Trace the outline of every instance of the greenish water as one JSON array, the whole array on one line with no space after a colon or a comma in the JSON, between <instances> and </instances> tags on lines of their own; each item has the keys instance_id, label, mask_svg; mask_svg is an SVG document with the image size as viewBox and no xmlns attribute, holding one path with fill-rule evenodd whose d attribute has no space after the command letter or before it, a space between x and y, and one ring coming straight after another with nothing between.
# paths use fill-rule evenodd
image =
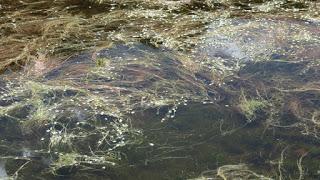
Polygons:
<instances>
[{"instance_id":1,"label":"greenish water","mask_svg":"<svg viewBox=\"0 0 320 180\"><path fill-rule=\"evenodd\" d=\"M0 0L0 67L1 71L0 78L0 179L137 179L141 180L160 179L319 179L320 175L320 36L319 3L315 1L177 1L79 1L75 0L13 1Z\"/></svg>"}]
</instances>

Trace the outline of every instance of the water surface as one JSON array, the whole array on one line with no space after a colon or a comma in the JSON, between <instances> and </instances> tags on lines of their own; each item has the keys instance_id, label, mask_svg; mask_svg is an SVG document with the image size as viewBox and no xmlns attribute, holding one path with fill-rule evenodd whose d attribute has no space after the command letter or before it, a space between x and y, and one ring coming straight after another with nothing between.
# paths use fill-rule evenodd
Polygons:
<instances>
[{"instance_id":1,"label":"water surface","mask_svg":"<svg viewBox=\"0 0 320 180\"><path fill-rule=\"evenodd\" d=\"M239 1L161 1L68 1L5 1L0 1L0 67L2 72L0 78L0 178L33 179L225 179L319 179L320 163L319 135L320 121L320 55L319 4L315 1L298 2L280 1L253 2Z\"/></svg>"}]
</instances>

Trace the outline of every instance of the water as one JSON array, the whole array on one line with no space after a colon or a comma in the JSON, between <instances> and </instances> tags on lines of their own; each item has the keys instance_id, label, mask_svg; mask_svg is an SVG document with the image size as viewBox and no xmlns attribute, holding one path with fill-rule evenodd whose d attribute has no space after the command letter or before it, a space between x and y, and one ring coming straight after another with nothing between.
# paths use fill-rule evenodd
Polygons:
<instances>
[{"instance_id":1,"label":"water","mask_svg":"<svg viewBox=\"0 0 320 180\"><path fill-rule=\"evenodd\" d=\"M5 163L1 161L0 164L0 178L4 179L8 177L5 167Z\"/></svg>"},{"instance_id":2,"label":"water","mask_svg":"<svg viewBox=\"0 0 320 180\"><path fill-rule=\"evenodd\" d=\"M320 73L319 4L315 1L298 2L276 1L272 2L218 1L214 3L207 1L124 1L119 2L107 1L8 1L0 1L0 65L2 73L0 79L0 178L35 179L219 179L319 179L320 95L319 91Z\"/></svg>"}]
</instances>

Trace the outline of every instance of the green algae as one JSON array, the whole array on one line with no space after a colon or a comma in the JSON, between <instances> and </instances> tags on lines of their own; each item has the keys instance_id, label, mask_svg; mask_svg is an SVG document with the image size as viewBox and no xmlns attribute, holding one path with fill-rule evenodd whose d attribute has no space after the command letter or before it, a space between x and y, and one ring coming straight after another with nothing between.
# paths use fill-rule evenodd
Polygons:
<instances>
[{"instance_id":1,"label":"green algae","mask_svg":"<svg viewBox=\"0 0 320 180\"><path fill-rule=\"evenodd\" d=\"M319 156L317 150L319 135L319 78L318 47L317 2L293 3L255 1L249 4L245 1L238 2L230 1L192 1L188 2L174 1L72 1L52 1L48 7L47 2L4 1L0 8L1 20L1 43L0 54L6 54L0 58L0 66L10 70L17 70L10 65L15 64L24 69L17 74L6 73L0 81L0 107L1 159L9 176L25 179L36 178L55 179L59 178L82 179L172 179L212 178L225 179L239 178L256 179L318 178ZM261 37L262 31L267 37ZM200 51L205 47L209 51ZM18 6L14 11L11 7ZM272 40L275 35L277 42Z\"/></svg>"},{"instance_id":2,"label":"green algae","mask_svg":"<svg viewBox=\"0 0 320 180\"><path fill-rule=\"evenodd\" d=\"M243 95L241 100L240 101L239 107L246 117L249 123L255 119L255 113L262 110L267 107L268 103L264 100L254 99L249 99L249 100Z\"/></svg>"}]
</instances>

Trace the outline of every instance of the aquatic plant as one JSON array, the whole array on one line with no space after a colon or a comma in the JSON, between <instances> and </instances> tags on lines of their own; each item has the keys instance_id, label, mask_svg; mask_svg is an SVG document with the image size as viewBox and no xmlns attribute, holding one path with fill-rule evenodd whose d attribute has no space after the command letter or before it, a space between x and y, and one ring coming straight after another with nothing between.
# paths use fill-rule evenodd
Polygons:
<instances>
[{"instance_id":1,"label":"aquatic plant","mask_svg":"<svg viewBox=\"0 0 320 180\"><path fill-rule=\"evenodd\" d=\"M79 155L75 153L67 153L65 154L61 154L58 159L54 164L54 168L57 169L58 169L68 166L73 166L77 165L78 161L76 160L79 159Z\"/></svg>"},{"instance_id":2,"label":"aquatic plant","mask_svg":"<svg viewBox=\"0 0 320 180\"><path fill-rule=\"evenodd\" d=\"M40 54L45 55L46 59L54 59L57 63L74 53L90 50L94 50L107 46L113 41L122 41L127 42L139 40L151 43L156 46L164 46L174 49L189 50L200 42L202 32L206 29L205 25L215 20L220 17L229 17L241 15L246 8L250 9L254 12L269 12L282 14L282 9L294 12L293 16L304 16L307 18L314 18L319 11L317 2L306 1L297 6L296 5L300 3L281 1L278 3L273 3L261 1L248 4L249 7L244 8L245 2L231 1L219 1L215 2L209 1L147 1L143 0L135 1L125 0L118 2L106 0L87 0L87 2L75 0L70 1L60 0L55 1L49 0L39 2L35 1L3 1L0 13L2 15L1 24L2 34L1 38L0 59L0 69L4 70L9 67L12 69L22 68L25 64L31 64L35 61L42 58ZM198 8L210 10L205 12L200 11L189 13L184 13ZM20 13L15 14L11 4L19 8L14 10ZM50 14L54 17L47 18L46 14ZM233 11L234 7L238 7L239 11ZM144 27L139 24L144 21ZM32 13L36 10L39 14ZM219 11L216 9L224 9ZM283 6L290 4L290 6Z\"/></svg>"},{"instance_id":3,"label":"aquatic plant","mask_svg":"<svg viewBox=\"0 0 320 180\"><path fill-rule=\"evenodd\" d=\"M142 179L153 177L185 179L195 177L205 169L217 169L202 173L201 178L218 178L223 179L242 178L262 179L296 177L300 179L316 176L319 164L314 158L320 154L314 149L320 136L318 71L319 67L318 57L319 37L317 31L319 2L259 1L206 1L120 0L74 0L16 1L2 0L0 7L0 71L6 72L0 78L0 153L10 176L29 179L66 176L78 177L72 173L108 176L115 172L111 179L131 179L133 174ZM259 117L260 122L257 126L248 126ZM228 165L240 160L249 164ZM31 148L28 154L24 153L23 147ZM294 147L285 148L288 143ZM35 170L40 173L29 173ZM243 121L245 115L247 122Z\"/></svg>"},{"instance_id":4,"label":"aquatic plant","mask_svg":"<svg viewBox=\"0 0 320 180\"><path fill-rule=\"evenodd\" d=\"M250 170L246 164L238 164L236 165L225 165L220 167L216 170L209 170L202 172L200 177L192 179L193 180L197 180L216 179L221 179L225 180L232 179L256 179L267 180L271 180L274 178L269 178L258 174L253 171Z\"/></svg>"},{"instance_id":5,"label":"aquatic plant","mask_svg":"<svg viewBox=\"0 0 320 180\"><path fill-rule=\"evenodd\" d=\"M263 98L251 99L247 99L247 97L245 96L243 91L241 91L242 96L240 98L239 107L240 109L246 117L248 122L253 122L256 117L256 113L261 110L262 110L268 106L268 105L267 101L262 99Z\"/></svg>"}]
</instances>

